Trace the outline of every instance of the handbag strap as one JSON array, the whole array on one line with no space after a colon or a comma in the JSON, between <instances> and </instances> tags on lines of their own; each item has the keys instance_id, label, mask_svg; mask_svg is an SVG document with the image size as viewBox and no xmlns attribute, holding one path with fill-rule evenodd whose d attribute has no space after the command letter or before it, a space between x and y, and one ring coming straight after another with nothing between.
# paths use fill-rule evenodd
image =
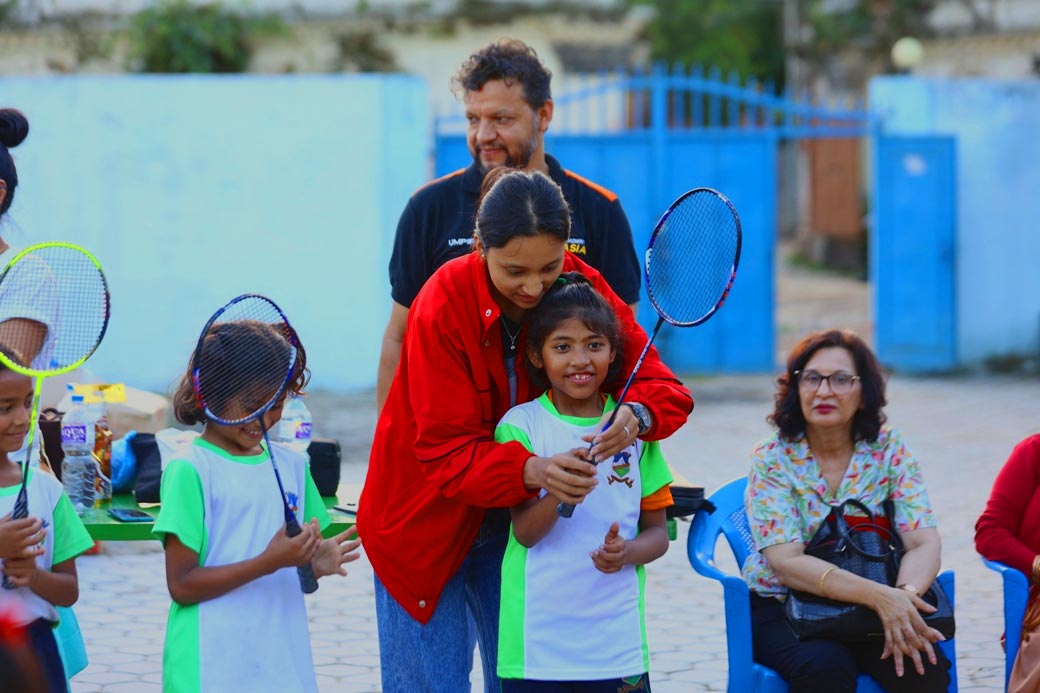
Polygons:
<instances>
[{"instance_id":1,"label":"handbag strap","mask_svg":"<svg viewBox=\"0 0 1040 693\"><path fill-rule=\"evenodd\" d=\"M895 512L894 501L889 497L882 503L882 508L890 523L891 527L891 540L893 547L900 555L905 551L905 547L897 528L895 517Z\"/></svg>"},{"instance_id":2,"label":"handbag strap","mask_svg":"<svg viewBox=\"0 0 1040 693\"><path fill-rule=\"evenodd\" d=\"M889 560L894 556L898 557L902 553L903 547L901 540L893 529L887 528L877 523L878 517L862 502L854 498L844 500L838 507L843 510L846 505L856 508L866 516L866 522L856 523L854 531L840 512L838 531L843 540L851 549L864 558L882 561ZM856 537L866 532L873 532L886 539L885 544L888 548L880 553L876 553L867 549ZM886 500L882 507L889 518L890 525L893 512L889 505L892 501Z\"/></svg>"}]
</instances>

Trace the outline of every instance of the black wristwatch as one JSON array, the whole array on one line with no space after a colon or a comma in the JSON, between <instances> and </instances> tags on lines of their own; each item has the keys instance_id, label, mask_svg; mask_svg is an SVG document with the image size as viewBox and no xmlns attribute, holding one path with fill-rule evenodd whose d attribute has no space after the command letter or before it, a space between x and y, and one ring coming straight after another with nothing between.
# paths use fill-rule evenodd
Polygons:
<instances>
[{"instance_id":1,"label":"black wristwatch","mask_svg":"<svg viewBox=\"0 0 1040 693\"><path fill-rule=\"evenodd\" d=\"M651 429L652 425L652 418L648 409L640 403L636 402L626 402L622 405L630 408L638 421L638 435L643 435Z\"/></svg>"}]
</instances>

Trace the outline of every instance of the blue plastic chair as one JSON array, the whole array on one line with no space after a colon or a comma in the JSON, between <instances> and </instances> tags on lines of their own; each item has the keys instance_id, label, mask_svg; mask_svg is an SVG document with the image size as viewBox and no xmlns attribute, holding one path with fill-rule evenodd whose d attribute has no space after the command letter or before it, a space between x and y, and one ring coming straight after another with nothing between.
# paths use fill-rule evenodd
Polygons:
<instances>
[{"instance_id":1,"label":"blue plastic chair","mask_svg":"<svg viewBox=\"0 0 1040 693\"><path fill-rule=\"evenodd\" d=\"M1005 626L1005 691L1007 686L1021 640L1023 619L1025 615L1029 593L1029 587L1028 580L1024 574L1016 569L999 562L982 559L985 566L995 571L1001 575L1003 582L1003 602Z\"/></svg>"},{"instance_id":2,"label":"blue plastic chair","mask_svg":"<svg viewBox=\"0 0 1040 693\"><path fill-rule=\"evenodd\" d=\"M701 509L696 513L688 537L687 550L689 560L696 573L722 583L724 596L728 663L728 691L735 693L755 692L762 693L788 693L788 683L774 670L753 661L751 638L750 594L749 588L741 576L725 574L715 566L714 557L719 534L724 534L738 564L742 566L749 553L754 550L744 506L744 494L747 478L740 478L725 484L709 498L716 508L712 515ZM951 663L949 691L958 691L954 638L938 644ZM879 684L867 675L860 675L857 687L858 693L884 693ZM955 597L954 573L946 570L937 577L953 604Z\"/></svg>"}]
</instances>

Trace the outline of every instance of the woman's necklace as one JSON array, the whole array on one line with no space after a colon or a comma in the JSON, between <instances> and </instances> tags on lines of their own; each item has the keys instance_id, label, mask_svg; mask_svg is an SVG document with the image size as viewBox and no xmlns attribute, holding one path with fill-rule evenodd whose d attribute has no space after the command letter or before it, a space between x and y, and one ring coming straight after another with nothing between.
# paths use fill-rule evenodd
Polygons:
<instances>
[{"instance_id":1,"label":"woman's necklace","mask_svg":"<svg viewBox=\"0 0 1040 693\"><path fill-rule=\"evenodd\" d=\"M514 333L509 330L509 323L505 316L501 314L500 319L503 330L510 342L510 351L515 351L516 347L516 343L521 331L522 331L523 321L520 322L517 326L516 332Z\"/></svg>"}]
</instances>

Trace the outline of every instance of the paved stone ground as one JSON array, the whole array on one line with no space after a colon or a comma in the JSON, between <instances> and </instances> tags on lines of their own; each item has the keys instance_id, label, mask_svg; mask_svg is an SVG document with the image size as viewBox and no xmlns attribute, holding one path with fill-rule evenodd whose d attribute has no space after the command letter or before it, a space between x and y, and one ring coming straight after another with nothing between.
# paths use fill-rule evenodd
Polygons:
<instances>
[{"instance_id":1,"label":"paved stone ground","mask_svg":"<svg viewBox=\"0 0 1040 693\"><path fill-rule=\"evenodd\" d=\"M896 378L890 382L890 421L902 430L921 459L944 540L944 566L957 571L958 669L963 691L996 691L1002 683L1002 655L997 641L1002 630L999 580L982 566L972 547L973 523L984 505L992 480L1014 442L1038 429L1036 405L1040 398L1040 380L1016 377ZM73 691L135 692L159 691L162 646L168 598L165 591L162 554L158 543L106 543L101 555L80 558L81 598L76 610L87 639L91 665L74 679ZM668 554L648 568L648 627L652 650L652 676L657 691L716 691L725 689L726 661L721 591L716 584L695 574L686 561L685 542L688 525L683 522ZM680 473L710 490L746 472L746 452L770 431L764 420L771 403L772 381L767 375L694 380L689 383L699 402L690 423L664 445L668 458ZM325 578L318 593L309 599L315 663L322 691L379 691L379 666L370 568L363 558L345 579ZM354 427L371 431L368 397L323 402L315 423L321 431L325 415L346 422L344 434ZM363 451L350 449L343 467L344 481L363 479Z\"/></svg>"},{"instance_id":2,"label":"paved stone ground","mask_svg":"<svg viewBox=\"0 0 1040 693\"><path fill-rule=\"evenodd\" d=\"M919 379L896 376L890 381L888 417L902 431L921 459L944 541L944 567L957 570L958 670L962 691L996 691L1002 688L1003 659L998 640L1003 628L999 579L983 567L973 548L973 524L983 507L993 479L1014 443L1039 429L1040 379L1022 376ZM161 548L154 542L127 543L107 542L100 555L80 558L81 599L76 607L87 642L91 665L73 680L73 692L142 693L161 690L161 654L168 601ZM688 524L680 523L679 537L667 554L648 568L648 622L654 690L662 692L724 691L727 671L721 588L692 572L685 551ZM698 405L688 425L663 446L672 466L693 482L712 490L746 472L748 450L771 430L764 421L772 402L772 375L689 379ZM345 579L325 578L318 593L309 598L311 632L319 687L326 692L378 691L380 687L371 569L363 558ZM796 271L784 274L778 284L778 358L806 330L832 325L850 326L870 336L866 285L836 277ZM315 392L310 398L317 433L338 438L344 447L343 482L362 481L374 417L371 394L339 398ZM480 687L479 661L472 680ZM732 561L722 569L736 571Z\"/></svg>"}]
</instances>

